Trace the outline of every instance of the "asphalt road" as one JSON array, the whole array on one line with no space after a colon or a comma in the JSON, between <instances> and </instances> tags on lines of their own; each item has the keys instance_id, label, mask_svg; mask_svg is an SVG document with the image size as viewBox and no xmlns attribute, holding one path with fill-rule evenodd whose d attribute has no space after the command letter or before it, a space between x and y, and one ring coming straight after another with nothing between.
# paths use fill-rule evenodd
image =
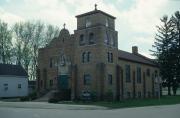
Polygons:
<instances>
[{"instance_id":1,"label":"asphalt road","mask_svg":"<svg viewBox=\"0 0 180 118\"><path fill-rule=\"evenodd\" d=\"M62 105L50 104L51 108L46 106L50 105L47 103L19 103L22 105L18 106L16 103L11 105L11 103L0 102L0 118L180 118L180 104L174 105L159 106L143 107L134 108L116 109L112 110L106 109L102 107L90 106L84 106L80 105L76 106L72 105ZM38 107L38 104L40 104L40 107ZM37 107L32 107L35 106Z\"/></svg>"}]
</instances>

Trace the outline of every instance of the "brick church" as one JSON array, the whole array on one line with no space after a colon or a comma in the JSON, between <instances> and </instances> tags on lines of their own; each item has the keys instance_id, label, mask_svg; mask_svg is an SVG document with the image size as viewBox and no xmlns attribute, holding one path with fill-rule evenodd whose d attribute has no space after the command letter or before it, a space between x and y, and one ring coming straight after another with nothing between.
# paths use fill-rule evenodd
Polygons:
<instances>
[{"instance_id":1,"label":"brick church","mask_svg":"<svg viewBox=\"0 0 180 118\"><path fill-rule=\"evenodd\" d=\"M132 46L132 52L128 52L118 49L118 33L115 29L115 17L100 10L96 8L92 11L82 14L76 16L77 20L77 28L74 32L74 34L70 34L68 30L65 27L60 31L59 36L54 38L46 47L39 49L38 65L37 78L37 87L38 91L51 90L55 90L59 89L61 90L70 89L70 96L72 100L81 98L82 94L85 92L96 94L96 95L99 100L103 100L107 95L111 94L114 100L118 100L130 98L144 98L153 97L157 95L156 85L155 81L159 74L159 70L157 64L153 60L146 57L140 54L137 46Z\"/></svg>"}]
</instances>

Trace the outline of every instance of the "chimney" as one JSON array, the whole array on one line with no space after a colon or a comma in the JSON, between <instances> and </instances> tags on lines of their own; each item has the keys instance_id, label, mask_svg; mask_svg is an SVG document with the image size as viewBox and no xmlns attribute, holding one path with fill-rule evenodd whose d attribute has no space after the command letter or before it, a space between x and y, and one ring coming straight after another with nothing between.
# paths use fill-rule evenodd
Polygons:
<instances>
[{"instance_id":1,"label":"chimney","mask_svg":"<svg viewBox=\"0 0 180 118\"><path fill-rule=\"evenodd\" d=\"M138 54L138 47L136 46L132 46L132 53L134 54Z\"/></svg>"}]
</instances>

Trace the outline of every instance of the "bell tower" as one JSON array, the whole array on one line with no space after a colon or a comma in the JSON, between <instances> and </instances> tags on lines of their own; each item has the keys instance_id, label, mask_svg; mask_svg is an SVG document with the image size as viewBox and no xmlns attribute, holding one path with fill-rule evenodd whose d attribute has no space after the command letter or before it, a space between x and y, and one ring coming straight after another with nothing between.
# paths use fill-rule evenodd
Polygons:
<instances>
[{"instance_id":1,"label":"bell tower","mask_svg":"<svg viewBox=\"0 0 180 118\"><path fill-rule=\"evenodd\" d=\"M79 95L85 91L93 92L97 93L98 97L99 98L103 98L108 91L112 92L113 96L116 94L115 87L116 89L116 67L118 59L118 34L116 30L115 32L115 17L102 11L97 9L97 5L95 3L95 9L92 11L82 14L76 16L77 20L77 29L74 31L75 33L76 40L75 47L77 47L75 53L75 63L77 64L78 72L77 83L80 89L76 91L80 94Z\"/></svg>"}]
</instances>

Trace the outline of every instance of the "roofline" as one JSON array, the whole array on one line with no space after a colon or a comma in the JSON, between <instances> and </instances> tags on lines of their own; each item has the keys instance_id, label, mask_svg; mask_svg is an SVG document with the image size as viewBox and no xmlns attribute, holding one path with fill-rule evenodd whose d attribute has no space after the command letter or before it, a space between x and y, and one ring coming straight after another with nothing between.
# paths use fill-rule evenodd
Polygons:
<instances>
[{"instance_id":1,"label":"roofline","mask_svg":"<svg viewBox=\"0 0 180 118\"><path fill-rule=\"evenodd\" d=\"M100 10L95 10L85 13L75 16L77 18L89 15L99 13L101 13L110 17L114 19L115 19L117 18L113 16Z\"/></svg>"},{"instance_id":2,"label":"roofline","mask_svg":"<svg viewBox=\"0 0 180 118\"><path fill-rule=\"evenodd\" d=\"M152 59L145 56L139 53L136 53L138 54L134 54L141 57L149 61L153 62L153 60Z\"/></svg>"},{"instance_id":3,"label":"roofline","mask_svg":"<svg viewBox=\"0 0 180 118\"><path fill-rule=\"evenodd\" d=\"M22 75L24 76L16 75L0 75L0 77L28 77L26 78L30 77L28 75L26 76Z\"/></svg>"},{"instance_id":4,"label":"roofline","mask_svg":"<svg viewBox=\"0 0 180 118\"><path fill-rule=\"evenodd\" d=\"M154 67L157 67L158 69L159 66L155 64L153 65L154 64L150 64L138 61L133 60L120 57L118 57L118 60L123 60L137 63L146 65Z\"/></svg>"}]
</instances>

